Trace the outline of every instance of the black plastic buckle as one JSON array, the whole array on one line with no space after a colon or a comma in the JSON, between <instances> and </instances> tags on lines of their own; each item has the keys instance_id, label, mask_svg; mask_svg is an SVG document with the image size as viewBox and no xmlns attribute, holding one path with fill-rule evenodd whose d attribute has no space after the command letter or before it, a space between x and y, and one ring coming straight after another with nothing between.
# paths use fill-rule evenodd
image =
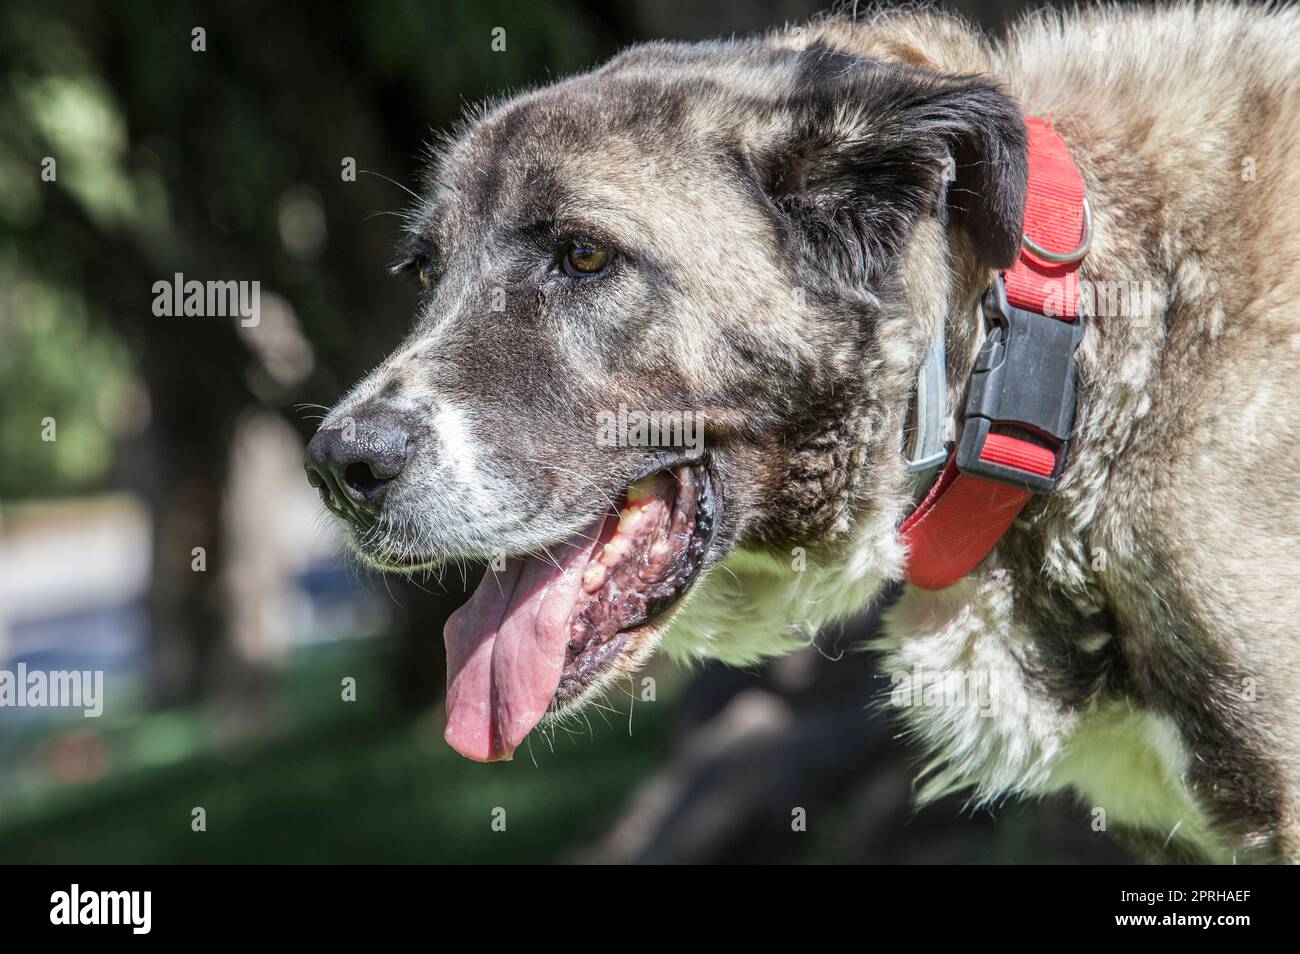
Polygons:
<instances>
[{"instance_id":1,"label":"black plastic buckle","mask_svg":"<svg viewBox=\"0 0 1300 954\"><path fill-rule=\"evenodd\" d=\"M999 276L986 292L982 305L988 332L973 366L963 428L955 462L959 471L1040 493L1051 493L1057 485L1073 423L1076 403L1076 368L1074 353L1085 331L1082 315L1071 323L1018 308L1008 303L1003 279ZM995 424L1026 430L1059 446L1056 467L1049 478L979 458L988 435Z\"/></svg>"}]
</instances>

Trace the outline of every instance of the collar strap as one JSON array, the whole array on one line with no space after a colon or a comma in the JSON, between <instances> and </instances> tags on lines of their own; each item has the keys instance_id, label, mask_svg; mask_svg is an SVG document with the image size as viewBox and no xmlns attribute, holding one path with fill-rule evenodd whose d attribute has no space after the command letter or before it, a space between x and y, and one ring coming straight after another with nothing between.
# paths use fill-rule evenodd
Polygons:
<instances>
[{"instance_id":1,"label":"collar strap","mask_svg":"<svg viewBox=\"0 0 1300 954\"><path fill-rule=\"evenodd\" d=\"M926 589L945 588L973 569L994 547L1034 493L1052 493L1063 468L1075 410L1075 349L1084 334L1075 275L1092 234L1083 180L1064 142L1046 120L1028 117L1029 163L1023 247L1017 262L994 281L981 302L988 332L973 365L960 442L947 459L934 486L899 529L908 553L906 581Z\"/></svg>"}]
</instances>

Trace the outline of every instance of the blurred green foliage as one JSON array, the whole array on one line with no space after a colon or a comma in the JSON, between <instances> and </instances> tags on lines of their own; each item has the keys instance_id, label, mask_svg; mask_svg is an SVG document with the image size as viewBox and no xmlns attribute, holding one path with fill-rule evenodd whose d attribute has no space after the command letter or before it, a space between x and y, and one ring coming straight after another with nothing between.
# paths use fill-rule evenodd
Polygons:
<instances>
[{"instance_id":1,"label":"blurred green foliage","mask_svg":"<svg viewBox=\"0 0 1300 954\"><path fill-rule=\"evenodd\" d=\"M594 63L613 46L604 25L571 0L532 4L479 0L352 5L148 2L121 4L11 0L0 6L0 462L0 498L39 496L83 490L114 481L114 451L148 425L149 412L183 403L198 419L249 403L269 403L291 415L294 401L330 399L399 335L414 299L385 274L397 219L367 217L402 207L408 196L380 178L341 182L341 158L414 186L422 145L455 123L466 105ZM256 280L288 301L316 352L317 374L290 394L252 387L243 366L253 359L227 322L168 325L151 313L152 284L179 271L194 277ZM321 210L325 242L305 249L285 239L295 198ZM42 421L56 420L57 442L40 441ZM206 50L194 50L193 29L203 28ZM165 455L170 441L164 432L154 444Z\"/></svg>"},{"instance_id":2,"label":"blurred green foliage","mask_svg":"<svg viewBox=\"0 0 1300 954\"><path fill-rule=\"evenodd\" d=\"M13 304L0 310L0 461L0 498L40 495L89 487L106 476L122 422L120 412L133 398L131 360L123 341L103 324L91 320L88 297L76 290L64 289L23 272L11 246L0 249L0 280Z\"/></svg>"},{"instance_id":3,"label":"blurred green foliage","mask_svg":"<svg viewBox=\"0 0 1300 954\"><path fill-rule=\"evenodd\" d=\"M0 81L0 304L0 488L0 495L8 497L81 489L103 479L108 472L118 425L118 411L131 390L131 359L124 343L107 322L103 304L94 294L94 276L77 267L75 245L61 255L55 238L62 233L46 195L59 188L105 230L141 218L156 226L163 220L151 204L141 200L121 164L127 148L125 124L110 90L72 28L32 8L7 4L0 16L0 49L9 67Z\"/></svg>"}]
</instances>

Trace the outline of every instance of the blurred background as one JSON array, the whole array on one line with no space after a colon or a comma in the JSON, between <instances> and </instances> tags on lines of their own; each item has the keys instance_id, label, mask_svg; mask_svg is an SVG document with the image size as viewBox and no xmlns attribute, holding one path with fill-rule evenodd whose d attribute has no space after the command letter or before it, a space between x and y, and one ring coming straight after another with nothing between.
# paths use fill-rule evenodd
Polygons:
<instances>
[{"instance_id":1,"label":"blurred background","mask_svg":"<svg viewBox=\"0 0 1300 954\"><path fill-rule=\"evenodd\" d=\"M0 707L0 862L671 861L1087 862L1127 860L1081 807L1063 798L972 813L956 798L916 811L910 798L917 759L873 702L885 687L861 645L875 621L858 619L799 654L754 670L652 668L655 700L615 699L580 731L533 737L512 763L481 766L459 759L442 741L443 619L465 596L465 580L414 581L376 576L348 561L300 467L316 417L400 339L417 290L385 274L422 146L470 103L593 65L635 40L749 33L817 12L807 0L629 2L442 0L340 5L319 2L115 4L8 0L0 8L0 670L103 670L103 717L57 708ZM261 320L156 317L153 283L184 277L261 282ZM1025 5L993 0L953 5L992 30ZM791 806L807 810L807 831L792 831ZM203 808L207 831L193 831L194 808Z\"/></svg>"}]
</instances>

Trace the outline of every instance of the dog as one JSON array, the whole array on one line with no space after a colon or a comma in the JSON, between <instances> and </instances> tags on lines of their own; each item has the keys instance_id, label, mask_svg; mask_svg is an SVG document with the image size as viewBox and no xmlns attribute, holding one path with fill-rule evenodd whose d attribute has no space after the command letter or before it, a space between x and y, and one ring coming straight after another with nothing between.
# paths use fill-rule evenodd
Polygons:
<instances>
[{"instance_id":1,"label":"dog","mask_svg":"<svg viewBox=\"0 0 1300 954\"><path fill-rule=\"evenodd\" d=\"M966 432L971 377L989 336L989 290L1023 252L1031 116L1058 135L1086 188L1089 244L1071 279L1088 288L1138 288L1122 308L1085 307L1071 373L1074 414L1054 487L1033 494L982 560L943 587L907 584L886 617L884 672L908 732L928 753L919 798L967 789L974 805L1071 789L1102 826L1156 858L1218 862L1300 860L1300 504L1289 477L1300 454L1300 113L1300 13L1201 4L1033 14L994 42L960 19L929 9L827 16L752 39L636 45L595 70L481 108L436 146L394 271L418 277L421 297L410 335L332 410L307 448L307 474L363 559L384 570L416 573L471 559L489 563L482 584L447 624L449 743L470 759L506 759L540 721L576 710L662 651L678 659L746 665L802 647L821 626L859 611L908 574L909 546L899 530L933 486L907 463L918 423L918 376L942 331L941 411L951 424L943 454ZM954 673L996 691L931 698L917 688Z\"/></svg>"}]
</instances>

